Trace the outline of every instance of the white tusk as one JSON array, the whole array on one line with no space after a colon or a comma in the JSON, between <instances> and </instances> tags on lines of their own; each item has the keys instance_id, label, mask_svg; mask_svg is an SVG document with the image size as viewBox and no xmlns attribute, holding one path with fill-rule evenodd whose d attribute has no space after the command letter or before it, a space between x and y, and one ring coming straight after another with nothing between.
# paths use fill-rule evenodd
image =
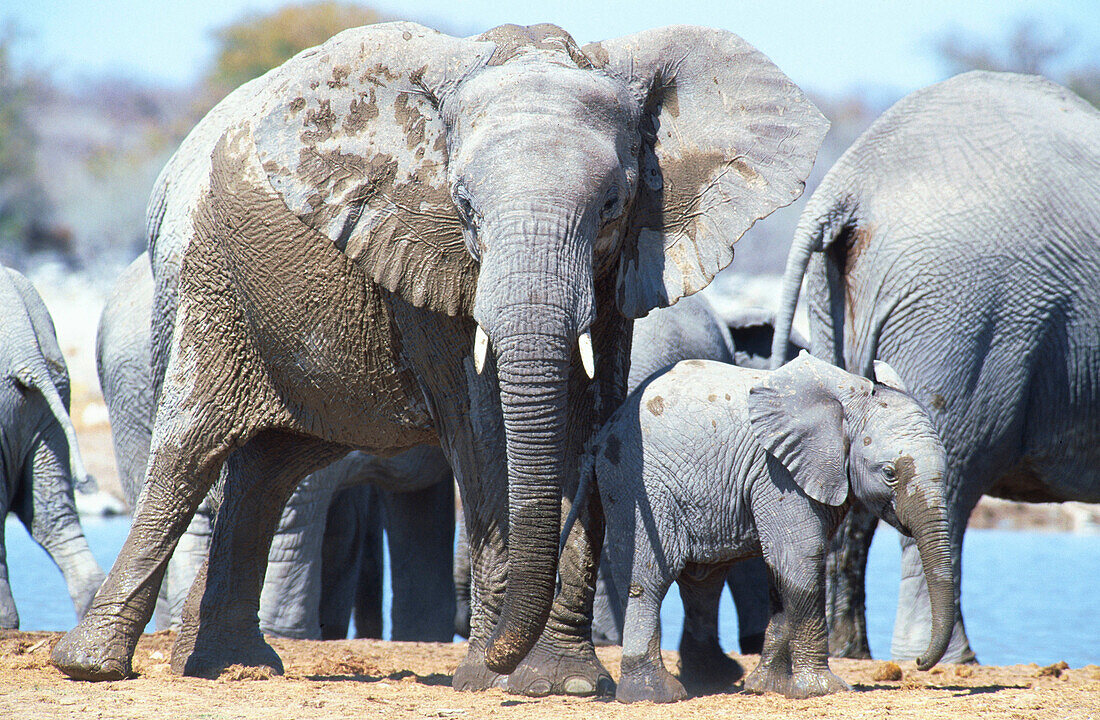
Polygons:
<instances>
[{"instance_id":1,"label":"white tusk","mask_svg":"<svg viewBox=\"0 0 1100 720\"><path fill-rule=\"evenodd\" d=\"M480 375L484 368L489 342L488 336L479 324L475 332L474 349L474 359L476 372Z\"/></svg>"},{"instance_id":2,"label":"white tusk","mask_svg":"<svg viewBox=\"0 0 1100 720\"><path fill-rule=\"evenodd\" d=\"M586 332L578 337L578 348L585 371L590 379L594 379L595 372L592 345L590 333Z\"/></svg>"}]
</instances>

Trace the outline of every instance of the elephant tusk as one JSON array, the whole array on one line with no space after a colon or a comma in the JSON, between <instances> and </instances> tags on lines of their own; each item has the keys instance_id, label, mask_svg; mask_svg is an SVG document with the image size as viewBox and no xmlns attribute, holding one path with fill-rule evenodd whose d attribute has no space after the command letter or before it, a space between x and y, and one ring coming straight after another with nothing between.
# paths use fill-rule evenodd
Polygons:
<instances>
[{"instance_id":1,"label":"elephant tusk","mask_svg":"<svg viewBox=\"0 0 1100 720\"><path fill-rule=\"evenodd\" d=\"M480 375L484 368L489 342L489 338L481 326L477 325L474 342L474 359L476 372Z\"/></svg>"},{"instance_id":2,"label":"elephant tusk","mask_svg":"<svg viewBox=\"0 0 1100 720\"><path fill-rule=\"evenodd\" d=\"M578 347L584 369L590 379L594 379L595 373L592 345L590 333L586 332L578 337Z\"/></svg>"}]
</instances>

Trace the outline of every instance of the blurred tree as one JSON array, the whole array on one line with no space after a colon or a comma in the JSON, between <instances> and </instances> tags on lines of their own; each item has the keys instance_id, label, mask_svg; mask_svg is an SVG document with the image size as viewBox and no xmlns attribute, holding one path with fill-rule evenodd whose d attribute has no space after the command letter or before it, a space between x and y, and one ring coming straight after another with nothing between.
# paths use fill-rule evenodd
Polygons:
<instances>
[{"instance_id":1,"label":"blurred tree","mask_svg":"<svg viewBox=\"0 0 1100 720\"><path fill-rule=\"evenodd\" d=\"M35 177L35 156L37 140L32 124L31 99L33 84L30 77L16 68L11 56L11 49L18 36L10 25L0 29L0 250L9 262L31 236L44 204L42 190Z\"/></svg>"},{"instance_id":2,"label":"blurred tree","mask_svg":"<svg viewBox=\"0 0 1100 720\"><path fill-rule=\"evenodd\" d=\"M215 32L218 48L213 65L207 77L207 85L215 98L220 98L240 85L279 65L302 50L320 44L343 29L378 22L384 18L372 9L354 4L328 0L324 2L287 5L269 14L251 14Z\"/></svg>"},{"instance_id":3,"label":"blurred tree","mask_svg":"<svg viewBox=\"0 0 1100 720\"><path fill-rule=\"evenodd\" d=\"M1100 60L1094 51L1089 58L1078 53L1078 44L1066 28L1056 29L1030 18L1022 18L1015 23L1004 38L992 41L954 30L942 35L935 43L935 49L940 59L952 74L975 70L1002 71L1042 75L1071 89L1095 106L1100 107Z\"/></svg>"}]
</instances>

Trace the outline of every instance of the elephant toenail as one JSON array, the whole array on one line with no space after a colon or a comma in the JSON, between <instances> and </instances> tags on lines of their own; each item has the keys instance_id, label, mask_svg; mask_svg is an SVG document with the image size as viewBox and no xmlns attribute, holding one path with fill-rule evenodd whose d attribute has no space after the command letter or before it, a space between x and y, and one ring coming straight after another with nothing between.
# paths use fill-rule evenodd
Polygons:
<instances>
[{"instance_id":1,"label":"elephant toenail","mask_svg":"<svg viewBox=\"0 0 1100 720\"><path fill-rule=\"evenodd\" d=\"M567 694L580 696L592 694L595 689L591 681L584 677L571 677L564 682L564 689Z\"/></svg>"},{"instance_id":2,"label":"elephant toenail","mask_svg":"<svg viewBox=\"0 0 1100 720\"><path fill-rule=\"evenodd\" d=\"M525 690L525 694L535 697L540 697L549 695L552 689L551 683L545 679L538 679L531 683Z\"/></svg>"}]
</instances>

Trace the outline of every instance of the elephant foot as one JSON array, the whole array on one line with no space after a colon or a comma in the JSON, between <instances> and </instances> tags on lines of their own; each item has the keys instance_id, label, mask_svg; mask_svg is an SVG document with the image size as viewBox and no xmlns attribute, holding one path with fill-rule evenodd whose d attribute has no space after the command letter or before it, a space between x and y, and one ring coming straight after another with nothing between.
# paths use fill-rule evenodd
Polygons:
<instances>
[{"instance_id":1,"label":"elephant foot","mask_svg":"<svg viewBox=\"0 0 1100 720\"><path fill-rule=\"evenodd\" d=\"M614 691L615 685L609 673L599 660L591 643L572 644L568 649L557 648L546 645L539 641L514 672L507 676L505 688L510 693L534 697L539 697L553 694L560 695L587 696L595 695L610 696Z\"/></svg>"},{"instance_id":2,"label":"elephant foot","mask_svg":"<svg viewBox=\"0 0 1100 720\"><path fill-rule=\"evenodd\" d=\"M680 680L687 691L693 695L713 694L730 690L731 686L745 675L741 664L723 652L716 638L697 639L688 633L683 634L680 645L680 657L681 661Z\"/></svg>"},{"instance_id":3,"label":"elephant foot","mask_svg":"<svg viewBox=\"0 0 1100 720\"><path fill-rule=\"evenodd\" d=\"M777 693L793 699L802 699L852 690L851 686L834 674L827 668L817 668L791 673L787 671L768 667L763 662L745 679L744 690L749 693L762 694L769 692Z\"/></svg>"},{"instance_id":4,"label":"elephant foot","mask_svg":"<svg viewBox=\"0 0 1100 720\"><path fill-rule=\"evenodd\" d=\"M833 620L830 626L828 640L830 657L857 659L871 659L871 655L865 629L861 629L853 619L846 616L842 616Z\"/></svg>"},{"instance_id":5,"label":"elephant foot","mask_svg":"<svg viewBox=\"0 0 1100 720\"><path fill-rule=\"evenodd\" d=\"M659 703L678 702L689 697L683 685L663 665L660 660L652 661L645 657L639 658L623 657L621 665L622 673L615 695L617 701L625 703L644 701Z\"/></svg>"},{"instance_id":6,"label":"elephant foot","mask_svg":"<svg viewBox=\"0 0 1100 720\"><path fill-rule=\"evenodd\" d=\"M277 675L283 675L284 669L280 657L264 639L258 628L249 632L228 632L205 628L196 636L187 630L186 624L174 644L170 664L171 671L176 674L209 679L215 679L228 667L235 665L253 668L267 668Z\"/></svg>"},{"instance_id":7,"label":"elephant foot","mask_svg":"<svg viewBox=\"0 0 1100 720\"><path fill-rule=\"evenodd\" d=\"M503 688L507 677L490 670L486 665L484 657L484 648L475 648L472 644L467 653L452 676L452 686L454 690L462 692L470 692L486 690L494 687Z\"/></svg>"},{"instance_id":8,"label":"elephant foot","mask_svg":"<svg viewBox=\"0 0 1100 720\"><path fill-rule=\"evenodd\" d=\"M51 662L64 674L75 679L93 681L111 681L124 679L133 676L132 659L137 637L130 638L118 632L118 619L86 615L76 627L70 631L56 644L51 653Z\"/></svg>"}]
</instances>

